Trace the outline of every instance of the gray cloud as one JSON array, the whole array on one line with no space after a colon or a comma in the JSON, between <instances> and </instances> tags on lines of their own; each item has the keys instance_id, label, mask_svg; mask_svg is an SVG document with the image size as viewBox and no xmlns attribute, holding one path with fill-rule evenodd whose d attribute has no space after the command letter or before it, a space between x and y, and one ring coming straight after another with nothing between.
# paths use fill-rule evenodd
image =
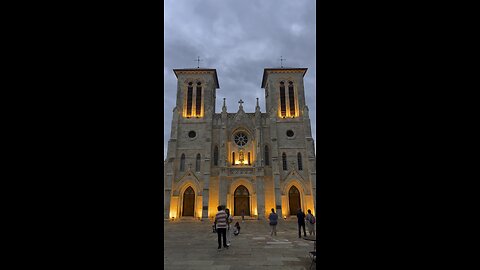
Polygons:
<instances>
[{"instance_id":1,"label":"gray cloud","mask_svg":"<svg viewBox=\"0 0 480 270\"><path fill-rule=\"evenodd\" d=\"M164 96L165 100L164 115L165 136L164 147L164 157L166 157L168 141L170 137L172 111L175 105L176 85L176 78L173 72L173 68L193 68L197 66L196 58L200 55L200 67L213 68L217 70L220 87L217 91L216 112L220 112L224 96L229 113L238 110L238 100L242 99L245 103L243 105L246 112L253 112L258 96L262 112L265 112L264 90L260 87L264 68L273 67L280 67L280 55L287 59L283 66L308 68L304 81L307 103L309 108L312 127L312 135L316 140L316 31L315 0L291 0L245 0L241 1L233 0L165 0L164 5L165 22L164 27Z\"/></svg>"}]
</instances>

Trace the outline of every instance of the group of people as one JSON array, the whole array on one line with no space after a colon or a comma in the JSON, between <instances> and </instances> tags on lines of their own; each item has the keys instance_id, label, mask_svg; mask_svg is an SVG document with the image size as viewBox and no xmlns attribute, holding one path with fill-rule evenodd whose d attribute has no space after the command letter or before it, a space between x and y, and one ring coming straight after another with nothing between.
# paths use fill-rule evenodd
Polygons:
<instances>
[{"instance_id":1,"label":"group of people","mask_svg":"<svg viewBox=\"0 0 480 270\"><path fill-rule=\"evenodd\" d=\"M305 224L307 224L307 227L310 235L315 235L315 227L316 219L312 214L310 209L308 209L308 213L306 216L300 208L297 213L298 225L299 238L301 238L301 228L303 228L304 236L306 236ZM276 214L274 209L272 207L269 217L269 223L271 227L271 236L276 235L276 227L278 223L278 215Z\"/></svg>"},{"instance_id":2,"label":"group of people","mask_svg":"<svg viewBox=\"0 0 480 270\"><path fill-rule=\"evenodd\" d=\"M231 243L231 237L232 231L236 237L240 232L240 226L237 221L231 230L231 223L233 223L233 219L228 208L225 208L225 206L218 206L217 209L218 211L216 215L213 227L213 232L217 232L218 238L218 250L222 249L222 238L223 240L223 248L228 249Z\"/></svg>"},{"instance_id":3,"label":"group of people","mask_svg":"<svg viewBox=\"0 0 480 270\"><path fill-rule=\"evenodd\" d=\"M217 233L218 237L218 250L221 250L222 246L226 249L228 249L231 243L231 237L232 231L236 237L240 232L240 225L237 221L231 230L231 223L233 223L233 219L230 213L229 209L224 206L218 206L217 208L218 212L217 212L213 226L213 231ZM309 208L307 216L300 208L297 213L299 238L301 238L301 228L303 228L304 236L308 236L306 234L305 224L307 227L310 235L315 235L315 227L316 219ZM271 236L276 235L276 227L278 223L278 215L272 207L270 214L268 218L271 229ZM243 214L242 219L243 221Z\"/></svg>"}]
</instances>

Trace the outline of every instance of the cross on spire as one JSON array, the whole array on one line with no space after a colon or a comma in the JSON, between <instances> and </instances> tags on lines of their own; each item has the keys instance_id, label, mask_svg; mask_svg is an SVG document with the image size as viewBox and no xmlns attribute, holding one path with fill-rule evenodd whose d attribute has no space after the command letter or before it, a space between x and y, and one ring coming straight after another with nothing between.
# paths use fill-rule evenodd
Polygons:
<instances>
[{"instance_id":1,"label":"cross on spire","mask_svg":"<svg viewBox=\"0 0 480 270\"><path fill-rule=\"evenodd\" d=\"M197 61L197 68L199 68L199 62L203 60L200 60L199 55L196 60L193 61Z\"/></svg>"},{"instance_id":2,"label":"cross on spire","mask_svg":"<svg viewBox=\"0 0 480 270\"><path fill-rule=\"evenodd\" d=\"M238 101L239 105L239 110L243 110L243 105L242 104L244 103L242 99L241 99Z\"/></svg>"},{"instance_id":3,"label":"cross on spire","mask_svg":"<svg viewBox=\"0 0 480 270\"><path fill-rule=\"evenodd\" d=\"M282 55L280 59L281 63L281 68L283 68L283 61L287 59L283 59L283 57Z\"/></svg>"}]
</instances>

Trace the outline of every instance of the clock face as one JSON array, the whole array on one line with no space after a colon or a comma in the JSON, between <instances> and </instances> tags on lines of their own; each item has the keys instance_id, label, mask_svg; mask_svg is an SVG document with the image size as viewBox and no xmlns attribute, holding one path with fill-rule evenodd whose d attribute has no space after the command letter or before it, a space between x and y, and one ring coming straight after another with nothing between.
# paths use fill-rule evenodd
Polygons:
<instances>
[{"instance_id":1,"label":"clock face","mask_svg":"<svg viewBox=\"0 0 480 270\"><path fill-rule=\"evenodd\" d=\"M234 140L237 145L239 146L243 146L247 144L248 140L248 138L246 134L242 132L238 132L234 137Z\"/></svg>"}]
</instances>

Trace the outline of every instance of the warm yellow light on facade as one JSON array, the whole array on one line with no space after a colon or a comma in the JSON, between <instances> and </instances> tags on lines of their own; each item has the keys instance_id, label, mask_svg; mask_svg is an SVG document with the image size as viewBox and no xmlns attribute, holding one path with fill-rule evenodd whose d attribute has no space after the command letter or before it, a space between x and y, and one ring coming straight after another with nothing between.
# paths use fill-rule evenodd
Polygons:
<instances>
[{"instance_id":1,"label":"warm yellow light on facade","mask_svg":"<svg viewBox=\"0 0 480 270\"><path fill-rule=\"evenodd\" d=\"M240 160L236 160L235 163L235 165L247 165L247 162L245 160L241 161Z\"/></svg>"},{"instance_id":2,"label":"warm yellow light on facade","mask_svg":"<svg viewBox=\"0 0 480 270\"><path fill-rule=\"evenodd\" d=\"M193 110L190 115L187 115L187 114L186 105L183 111L183 117L186 118L200 118L204 117L204 115L203 106L200 113L201 114L196 114L195 110L194 112Z\"/></svg>"},{"instance_id":3,"label":"warm yellow light on facade","mask_svg":"<svg viewBox=\"0 0 480 270\"><path fill-rule=\"evenodd\" d=\"M299 111L298 106L295 106L295 111L293 115L291 114L289 108L286 112L285 111L286 115L282 115L281 108L279 104L278 109L278 114L279 118L284 118L282 119L288 118L292 118L299 117Z\"/></svg>"}]
</instances>

